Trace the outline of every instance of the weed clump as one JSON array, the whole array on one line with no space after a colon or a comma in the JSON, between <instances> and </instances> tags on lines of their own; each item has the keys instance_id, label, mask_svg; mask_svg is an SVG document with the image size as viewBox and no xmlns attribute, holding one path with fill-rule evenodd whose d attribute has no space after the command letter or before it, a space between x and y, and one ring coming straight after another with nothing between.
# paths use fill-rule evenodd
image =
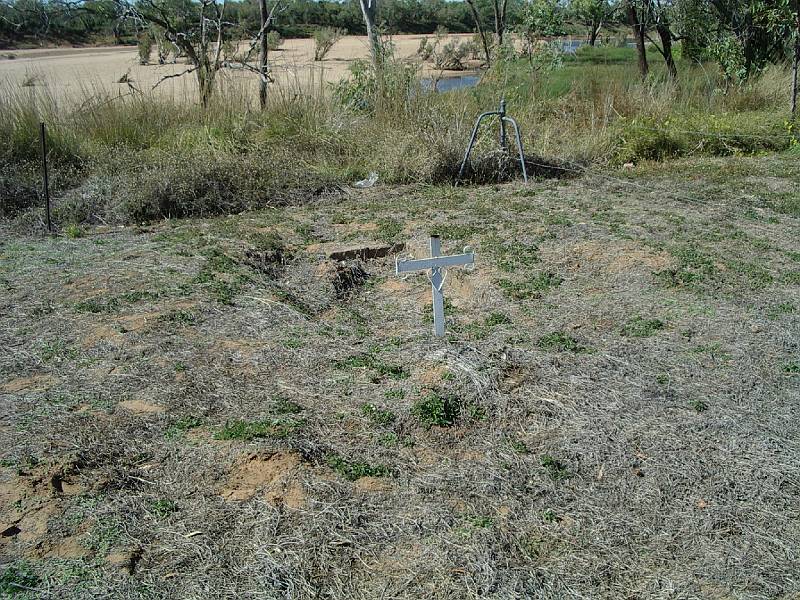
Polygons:
<instances>
[{"instance_id":1,"label":"weed clump","mask_svg":"<svg viewBox=\"0 0 800 600\"><path fill-rule=\"evenodd\" d=\"M390 425L392 423L396 420L396 414L389 410L382 409L371 403L367 403L361 406L361 413L375 423L384 426Z\"/></svg>"},{"instance_id":2,"label":"weed clump","mask_svg":"<svg viewBox=\"0 0 800 600\"><path fill-rule=\"evenodd\" d=\"M523 281L514 281L507 279L502 279L497 282L508 298L515 300L523 300L540 298L548 291L553 288L558 286L563 282L563 278L556 274L551 272L541 272L530 279Z\"/></svg>"},{"instance_id":3,"label":"weed clump","mask_svg":"<svg viewBox=\"0 0 800 600\"><path fill-rule=\"evenodd\" d=\"M336 454L332 454L327 457L327 461L328 466L341 476L350 481L355 481L363 477L386 477L391 475L391 470L387 466L380 464L372 465L364 461L350 461Z\"/></svg>"},{"instance_id":4,"label":"weed clump","mask_svg":"<svg viewBox=\"0 0 800 600\"><path fill-rule=\"evenodd\" d=\"M585 352L589 349L573 337L560 331L556 331L540 338L537 344L540 348L547 351L564 352L581 353Z\"/></svg>"},{"instance_id":5,"label":"weed clump","mask_svg":"<svg viewBox=\"0 0 800 600\"><path fill-rule=\"evenodd\" d=\"M649 337L664 329L666 325L661 319L646 319L640 316L637 316L629 321L622 329L622 335L628 337L633 337L642 338Z\"/></svg>"},{"instance_id":6,"label":"weed clump","mask_svg":"<svg viewBox=\"0 0 800 600\"><path fill-rule=\"evenodd\" d=\"M21 562L9 564L0 574L0 592L5 597L12 597L18 594L25 594L28 590L37 588L40 583L40 578L35 573L30 566Z\"/></svg>"},{"instance_id":7,"label":"weed clump","mask_svg":"<svg viewBox=\"0 0 800 600\"><path fill-rule=\"evenodd\" d=\"M459 416L462 406L460 399L453 395L443 395L434 391L430 391L413 405L410 413L417 418L422 425L429 429L434 426L441 427L449 427L454 425Z\"/></svg>"},{"instance_id":8,"label":"weed clump","mask_svg":"<svg viewBox=\"0 0 800 600\"><path fill-rule=\"evenodd\" d=\"M540 460L542 466L550 478L555 481L563 481L573 476L564 462L556 459L549 455L543 455Z\"/></svg>"}]
</instances>

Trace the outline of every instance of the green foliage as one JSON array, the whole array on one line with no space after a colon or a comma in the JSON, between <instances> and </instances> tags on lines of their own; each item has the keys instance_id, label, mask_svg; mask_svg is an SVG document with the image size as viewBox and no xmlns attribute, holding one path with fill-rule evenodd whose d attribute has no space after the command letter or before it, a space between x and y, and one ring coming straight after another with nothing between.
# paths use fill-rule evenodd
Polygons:
<instances>
[{"instance_id":1,"label":"green foliage","mask_svg":"<svg viewBox=\"0 0 800 600\"><path fill-rule=\"evenodd\" d=\"M159 317L159 321L184 325L191 325L195 323L197 319L197 316L194 312L182 309L174 310Z\"/></svg>"},{"instance_id":2,"label":"green foliage","mask_svg":"<svg viewBox=\"0 0 800 600\"><path fill-rule=\"evenodd\" d=\"M74 239L81 238L83 235L83 229L78 225L74 224L70 224L65 227L64 232L67 238Z\"/></svg>"},{"instance_id":3,"label":"green foliage","mask_svg":"<svg viewBox=\"0 0 800 600\"><path fill-rule=\"evenodd\" d=\"M783 150L789 147L789 139L779 118L765 123L763 115L749 111L740 111L735 113L678 115L673 115L665 119L644 119L622 120L614 127L619 131L620 141L617 151L617 161L622 162L636 162L642 160L664 160L678 157L700 155L718 156L752 154L767 151Z\"/></svg>"},{"instance_id":4,"label":"green foliage","mask_svg":"<svg viewBox=\"0 0 800 600\"><path fill-rule=\"evenodd\" d=\"M405 379L409 376L408 372L403 366L390 364L379 360L374 354L368 353L354 355L338 361L333 365L338 369L368 369L374 371L376 375L375 380L377 381L384 377L388 377L392 379Z\"/></svg>"},{"instance_id":5,"label":"green foliage","mask_svg":"<svg viewBox=\"0 0 800 600\"><path fill-rule=\"evenodd\" d=\"M56 340L54 341L44 343L41 348L40 355L42 361L47 362L54 361L59 362L64 360L73 359L78 356L78 350L61 340Z\"/></svg>"},{"instance_id":6,"label":"green foliage","mask_svg":"<svg viewBox=\"0 0 800 600\"><path fill-rule=\"evenodd\" d=\"M304 407L297 403L282 396L279 396L273 399L273 409L276 414L297 414L305 411Z\"/></svg>"},{"instance_id":7,"label":"green foliage","mask_svg":"<svg viewBox=\"0 0 800 600\"><path fill-rule=\"evenodd\" d=\"M149 64L153 46L153 38L148 30L140 33L137 39L137 46L140 65L145 65Z\"/></svg>"},{"instance_id":8,"label":"green foliage","mask_svg":"<svg viewBox=\"0 0 800 600\"><path fill-rule=\"evenodd\" d=\"M485 325L489 327L511 324L512 322L511 318L506 315L506 314L498 312L492 312L485 320Z\"/></svg>"},{"instance_id":9,"label":"green foliage","mask_svg":"<svg viewBox=\"0 0 800 600\"><path fill-rule=\"evenodd\" d=\"M718 63L720 68L728 81L733 82L740 82L745 80L749 74L748 71L743 46L739 40L735 35L728 33L724 33L708 46L708 54Z\"/></svg>"},{"instance_id":10,"label":"green foliage","mask_svg":"<svg viewBox=\"0 0 800 600\"><path fill-rule=\"evenodd\" d=\"M561 4L556 0L533 0L525 4L522 15L520 29L525 38L534 42L540 38L564 35L565 29L564 12Z\"/></svg>"},{"instance_id":11,"label":"green foliage","mask_svg":"<svg viewBox=\"0 0 800 600\"><path fill-rule=\"evenodd\" d=\"M151 503L151 510L156 517L160 519L166 518L173 513L178 511L178 506L174 501L167 499L159 499Z\"/></svg>"},{"instance_id":12,"label":"green foliage","mask_svg":"<svg viewBox=\"0 0 800 600\"><path fill-rule=\"evenodd\" d=\"M646 319L640 316L630 319L622 329L622 335L629 337L636 337L640 338L649 337L665 328L665 323L659 319Z\"/></svg>"},{"instance_id":13,"label":"green foliage","mask_svg":"<svg viewBox=\"0 0 800 600\"><path fill-rule=\"evenodd\" d=\"M701 284L717 275L718 269L713 258L692 244L673 248L670 253L678 260L678 266L654 273L657 278L669 287L677 287L696 288Z\"/></svg>"},{"instance_id":14,"label":"green foliage","mask_svg":"<svg viewBox=\"0 0 800 600\"><path fill-rule=\"evenodd\" d=\"M471 42L459 42L455 40L451 40L434 50L432 57L434 65L437 69L459 71L466 69L465 61L471 54Z\"/></svg>"},{"instance_id":15,"label":"green foliage","mask_svg":"<svg viewBox=\"0 0 800 600\"><path fill-rule=\"evenodd\" d=\"M434 391L430 391L416 402L412 407L411 414L417 418L423 426L429 429L434 426L443 427L450 427L455 423L460 413L462 405L460 400L455 395L443 395Z\"/></svg>"},{"instance_id":16,"label":"green foliage","mask_svg":"<svg viewBox=\"0 0 800 600\"><path fill-rule=\"evenodd\" d=\"M313 37L315 43L314 58L315 61L322 61L340 38L344 35L344 31L338 28L328 27L321 27L314 30Z\"/></svg>"},{"instance_id":17,"label":"green foliage","mask_svg":"<svg viewBox=\"0 0 800 600\"><path fill-rule=\"evenodd\" d=\"M361 406L361 413L375 423L381 425L386 426L395 421L396 415L391 411L379 408L371 403L367 403Z\"/></svg>"},{"instance_id":18,"label":"green foliage","mask_svg":"<svg viewBox=\"0 0 800 600\"><path fill-rule=\"evenodd\" d=\"M352 461L345 459L337 454L332 454L327 457L327 462L328 466L341 476L350 481L355 481L363 477L386 477L391 475L391 471L387 466L380 464L376 465L372 465L364 461Z\"/></svg>"},{"instance_id":19,"label":"green foliage","mask_svg":"<svg viewBox=\"0 0 800 600\"><path fill-rule=\"evenodd\" d=\"M410 63L395 61L392 56L388 56L377 70L370 61L357 60L350 64L350 77L334 84L334 95L340 104L351 110L363 112L373 112L380 108L388 110L401 108L408 104L413 91L417 86L417 67Z\"/></svg>"},{"instance_id":20,"label":"green foliage","mask_svg":"<svg viewBox=\"0 0 800 600\"><path fill-rule=\"evenodd\" d=\"M275 30L270 30L267 34L267 38L268 50L277 50L285 43L279 32Z\"/></svg>"},{"instance_id":21,"label":"green foliage","mask_svg":"<svg viewBox=\"0 0 800 600\"><path fill-rule=\"evenodd\" d=\"M198 417L190 415L182 418L173 423L165 432L165 437L169 439L174 439L182 436L187 432L202 426L204 421Z\"/></svg>"},{"instance_id":22,"label":"green foliage","mask_svg":"<svg viewBox=\"0 0 800 600\"><path fill-rule=\"evenodd\" d=\"M555 481L563 481L573 476L566 465L561 461L556 459L549 455L543 455L540 460L541 465L542 465L551 479Z\"/></svg>"},{"instance_id":23,"label":"green foliage","mask_svg":"<svg viewBox=\"0 0 800 600\"><path fill-rule=\"evenodd\" d=\"M23 562L11 563L4 567L2 573L0 573L0 595L10 597L22 594L26 594L31 589L36 589L40 583L40 579L29 565Z\"/></svg>"},{"instance_id":24,"label":"green foliage","mask_svg":"<svg viewBox=\"0 0 800 600\"><path fill-rule=\"evenodd\" d=\"M491 255L499 269L506 272L514 272L522 268L528 268L540 262L539 249L536 244L530 244L514 240L510 241L502 240L498 237L494 235L482 243L482 247Z\"/></svg>"},{"instance_id":25,"label":"green foliage","mask_svg":"<svg viewBox=\"0 0 800 600\"><path fill-rule=\"evenodd\" d=\"M579 353L586 352L587 348L583 345L575 338L560 331L557 331L541 337L536 344L542 349L548 351L566 352Z\"/></svg>"},{"instance_id":26,"label":"green foliage","mask_svg":"<svg viewBox=\"0 0 800 600\"><path fill-rule=\"evenodd\" d=\"M800 361L792 361L784 364L783 369L783 373L790 375L796 375L800 374Z\"/></svg>"},{"instance_id":27,"label":"green foliage","mask_svg":"<svg viewBox=\"0 0 800 600\"><path fill-rule=\"evenodd\" d=\"M698 414L707 410L708 406L706 402L700 399L692 399L689 404Z\"/></svg>"},{"instance_id":28,"label":"green foliage","mask_svg":"<svg viewBox=\"0 0 800 600\"><path fill-rule=\"evenodd\" d=\"M525 442L518 440L511 440L510 445L513 451L519 454L529 454L530 450Z\"/></svg>"},{"instance_id":29,"label":"green foliage","mask_svg":"<svg viewBox=\"0 0 800 600\"><path fill-rule=\"evenodd\" d=\"M402 231L403 227L399 220L388 218L386 219L380 219L377 224L378 226L376 233L376 237L381 240L387 242L393 242Z\"/></svg>"}]
</instances>

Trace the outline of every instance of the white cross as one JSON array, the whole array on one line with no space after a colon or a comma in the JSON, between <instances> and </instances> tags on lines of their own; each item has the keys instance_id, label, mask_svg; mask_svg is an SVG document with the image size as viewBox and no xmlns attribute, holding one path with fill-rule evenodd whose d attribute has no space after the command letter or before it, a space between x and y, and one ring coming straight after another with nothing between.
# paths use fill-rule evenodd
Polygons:
<instances>
[{"instance_id":1,"label":"white cross","mask_svg":"<svg viewBox=\"0 0 800 600\"><path fill-rule=\"evenodd\" d=\"M434 332L437 337L443 337L445 332L443 285L445 277L441 270L447 267L474 264L474 252L448 256L441 256L441 241L439 236L431 236L430 241L431 258L415 260L404 260L396 259L396 274L420 271L430 270L430 279L432 288Z\"/></svg>"}]
</instances>

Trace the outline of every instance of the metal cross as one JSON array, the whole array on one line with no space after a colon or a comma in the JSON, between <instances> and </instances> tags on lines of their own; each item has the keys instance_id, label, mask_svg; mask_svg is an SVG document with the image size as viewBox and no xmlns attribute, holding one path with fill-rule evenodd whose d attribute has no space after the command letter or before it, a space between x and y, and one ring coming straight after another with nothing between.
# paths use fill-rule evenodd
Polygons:
<instances>
[{"instance_id":1,"label":"metal cross","mask_svg":"<svg viewBox=\"0 0 800 600\"><path fill-rule=\"evenodd\" d=\"M441 241L439 236L431 236L430 241L431 258L415 260L404 260L396 259L396 274L430 270L430 280L432 289L434 332L437 337L443 337L445 332L443 285L445 277L441 269L448 267L474 264L474 252L448 256L441 256Z\"/></svg>"}]
</instances>

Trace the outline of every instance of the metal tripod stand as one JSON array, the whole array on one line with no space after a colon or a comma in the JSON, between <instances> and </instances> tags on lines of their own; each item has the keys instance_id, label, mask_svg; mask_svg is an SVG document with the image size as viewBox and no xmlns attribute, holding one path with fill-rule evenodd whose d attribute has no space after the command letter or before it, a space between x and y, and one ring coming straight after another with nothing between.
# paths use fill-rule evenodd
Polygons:
<instances>
[{"instance_id":1,"label":"metal tripod stand","mask_svg":"<svg viewBox=\"0 0 800 600\"><path fill-rule=\"evenodd\" d=\"M479 115L472 131L471 137L460 168L457 181L460 181L466 168L472 150L476 142L478 133L481 123L485 118L496 115L499 117L500 127L500 147L502 151L508 153L508 146L506 124L509 123L513 126L518 153L524 181L527 183L528 179L524 156L524 151L521 139L520 130L517 122L506 114L506 100L502 99L499 106L499 110L486 112Z\"/></svg>"}]
</instances>

